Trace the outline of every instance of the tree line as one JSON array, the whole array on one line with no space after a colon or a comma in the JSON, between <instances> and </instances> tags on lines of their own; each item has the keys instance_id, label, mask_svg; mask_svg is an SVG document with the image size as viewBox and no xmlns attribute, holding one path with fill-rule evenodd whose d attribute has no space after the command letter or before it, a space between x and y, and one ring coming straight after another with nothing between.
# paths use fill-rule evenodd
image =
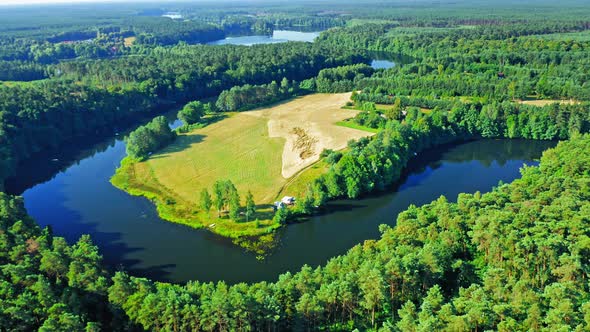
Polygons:
<instances>
[{"instance_id":1,"label":"tree line","mask_svg":"<svg viewBox=\"0 0 590 332\"><path fill-rule=\"evenodd\" d=\"M306 91L300 88L299 83L283 78L279 86L275 80L268 84L260 85L251 85L235 86L228 90L222 91L217 99L215 105L218 110L228 112L243 111L266 105L290 98Z\"/></svg>"},{"instance_id":2,"label":"tree line","mask_svg":"<svg viewBox=\"0 0 590 332\"><path fill-rule=\"evenodd\" d=\"M575 105L565 105L555 104L543 107L520 105L508 102L485 104L469 104L457 102L449 109L436 108L427 114L416 107L408 108L406 114L400 113L401 106L398 104L397 120L393 118L382 125L383 129L373 139L365 138L349 143L347 152L337 159L332 159L332 166L329 171L310 184L308 197L313 198L314 206L321 206L326 199L342 197L356 198L366 193L383 190L399 179L402 171L411 157L425 149L451 142L480 138L520 138L546 140L566 139L578 133L587 133L590 129L590 121L587 104ZM359 116L366 116L362 111Z\"/></svg>"}]
</instances>

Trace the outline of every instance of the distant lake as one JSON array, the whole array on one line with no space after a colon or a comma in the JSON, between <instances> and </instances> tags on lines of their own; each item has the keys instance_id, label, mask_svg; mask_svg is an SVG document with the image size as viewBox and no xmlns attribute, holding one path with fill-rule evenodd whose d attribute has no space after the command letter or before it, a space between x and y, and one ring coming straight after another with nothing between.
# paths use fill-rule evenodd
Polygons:
<instances>
[{"instance_id":1,"label":"distant lake","mask_svg":"<svg viewBox=\"0 0 590 332\"><path fill-rule=\"evenodd\" d=\"M182 19L183 17L180 13L176 12L168 12L164 14L163 13L162 17L166 17L172 19Z\"/></svg>"},{"instance_id":2,"label":"distant lake","mask_svg":"<svg viewBox=\"0 0 590 332\"><path fill-rule=\"evenodd\" d=\"M372 60L370 64L372 68L377 69L389 69L401 64L406 64L414 62L414 58L404 55L392 53L384 52L372 51L368 53Z\"/></svg>"},{"instance_id":3,"label":"distant lake","mask_svg":"<svg viewBox=\"0 0 590 332\"><path fill-rule=\"evenodd\" d=\"M250 46L258 44L264 44L281 43L291 41L313 42L315 38L319 37L320 32L305 32L286 30L275 30L271 36L262 35L258 35L235 37L228 37L224 39L211 42L207 45L241 45Z\"/></svg>"}]
</instances>

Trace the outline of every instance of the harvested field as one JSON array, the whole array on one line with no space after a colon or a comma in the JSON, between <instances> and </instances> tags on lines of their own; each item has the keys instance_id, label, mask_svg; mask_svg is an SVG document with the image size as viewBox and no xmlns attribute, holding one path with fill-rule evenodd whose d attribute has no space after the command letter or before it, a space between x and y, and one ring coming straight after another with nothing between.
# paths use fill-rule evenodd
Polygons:
<instances>
[{"instance_id":1,"label":"harvested field","mask_svg":"<svg viewBox=\"0 0 590 332\"><path fill-rule=\"evenodd\" d=\"M574 100L555 100L557 99L551 100L545 100L536 99L532 100L518 100L517 102L521 104L528 105L530 105L542 107L548 105L555 104L555 103L571 105L579 104L581 102Z\"/></svg>"},{"instance_id":2,"label":"harvested field","mask_svg":"<svg viewBox=\"0 0 590 332\"><path fill-rule=\"evenodd\" d=\"M124 38L124 45L127 47L131 47L135 41L136 39L137 38L133 36L131 37Z\"/></svg>"},{"instance_id":3,"label":"harvested field","mask_svg":"<svg viewBox=\"0 0 590 332\"><path fill-rule=\"evenodd\" d=\"M308 183L328 170L324 161L303 169L319 160L319 155L324 148L335 149L345 148L349 140L375 134L366 131L340 126L336 123L354 116L358 111L340 109L350 98L349 93L333 95L311 95L285 102L273 107L247 112L230 114L227 118L178 136L175 142L141 162L125 160L111 181L116 186L134 195L149 197L157 206L159 215L164 219L194 227L207 227L213 232L234 239L257 236L264 240L249 249L259 250L258 246L265 246L273 237L268 233L281 225L272 221L273 211L268 203L272 203L279 193L287 195L302 195ZM228 218L218 218L212 211L203 212L198 205L201 190L206 187L210 192L216 180L232 180L242 197L250 189L257 205L256 221L246 222L236 222ZM246 241L237 243L249 246Z\"/></svg>"},{"instance_id":4,"label":"harvested field","mask_svg":"<svg viewBox=\"0 0 590 332\"><path fill-rule=\"evenodd\" d=\"M200 192L203 188L211 189L216 180L231 180L243 196L250 189L257 204L272 203L278 193L293 175L317 161L322 149L340 149L345 148L349 140L375 134L366 131L338 126L337 122L354 116L358 111L340 109L349 100L350 94L345 94L326 94L310 95L279 104L273 107L246 112L232 114L227 118L204 127L185 134L180 134L174 143L151 156L148 160L130 165L134 177L127 182L140 184L143 190L159 195L163 195L190 210L197 206Z\"/></svg>"},{"instance_id":5,"label":"harvested field","mask_svg":"<svg viewBox=\"0 0 590 332\"><path fill-rule=\"evenodd\" d=\"M365 131L335 125L336 123L356 115L357 111L340 109L350 98L350 92L340 94L317 94L305 96L276 106L243 113L244 115L261 118L268 119L269 137L284 138L286 142L283 149L282 158L282 177L286 179L291 177L301 170L319 160L320 153L325 149L339 150L346 147L348 140L374 135Z\"/></svg>"},{"instance_id":6,"label":"harvested field","mask_svg":"<svg viewBox=\"0 0 590 332\"><path fill-rule=\"evenodd\" d=\"M174 143L153 156L144 163L149 168L144 171L149 171L164 186L170 189L186 200L196 204L200 190L207 187L210 191L215 181L220 180L231 180L243 195L248 189L252 191L257 202L268 202L273 199L277 187L282 186L284 179L280 176L281 164L281 159L280 155L284 141L276 138L269 138L266 120L238 113L228 118L203 128L179 136Z\"/></svg>"}]
</instances>

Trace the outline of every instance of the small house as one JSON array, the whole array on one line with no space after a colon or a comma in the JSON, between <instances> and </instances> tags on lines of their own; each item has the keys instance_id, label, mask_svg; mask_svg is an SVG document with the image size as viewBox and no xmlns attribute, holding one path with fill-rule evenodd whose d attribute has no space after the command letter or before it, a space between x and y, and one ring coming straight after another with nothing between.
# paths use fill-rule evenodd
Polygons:
<instances>
[{"instance_id":1,"label":"small house","mask_svg":"<svg viewBox=\"0 0 590 332\"><path fill-rule=\"evenodd\" d=\"M275 201L273 205L273 211L275 211L275 212L279 209L285 208L285 204L281 203L283 202Z\"/></svg>"},{"instance_id":2,"label":"small house","mask_svg":"<svg viewBox=\"0 0 590 332\"><path fill-rule=\"evenodd\" d=\"M293 205L295 202L295 198L290 196L286 196L282 198L281 203L282 203L286 205Z\"/></svg>"}]
</instances>

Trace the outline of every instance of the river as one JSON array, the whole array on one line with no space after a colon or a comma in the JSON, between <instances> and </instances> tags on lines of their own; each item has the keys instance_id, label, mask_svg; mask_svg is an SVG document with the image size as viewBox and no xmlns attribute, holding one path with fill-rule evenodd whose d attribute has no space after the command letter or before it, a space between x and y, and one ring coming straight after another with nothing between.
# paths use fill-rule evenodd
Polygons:
<instances>
[{"instance_id":1,"label":"river","mask_svg":"<svg viewBox=\"0 0 590 332\"><path fill-rule=\"evenodd\" d=\"M189 280L211 281L224 280L229 283L275 280L281 272L299 270L304 263L314 266L325 263L330 257L344 253L355 244L378 237L378 224L395 225L396 215L411 204L419 205L430 202L443 194L453 201L460 192L488 191L500 181L509 182L519 176L519 169L524 163L535 164L542 151L556 144L552 142L513 140L483 140L427 151L414 158L405 175L396 186L387 192L360 200L344 200L330 203L327 212L305 223L295 224L282 229L280 246L263 261L226 240L205 230L197 230L163 221L158 217L154 205L144 198L131 196L113 187L109 182L125 153L125 144L121 135L96 142L81 143L87 147L66 146L61 152L48 152L22 165L17 176L7 182L7 192L24 195L27 210L41 226L51 226L55 234L73 242L83 234L90 234L100 248L106 263L111 267L124 269L137 276L144 276L159 280L182 282Z\"/></svg>"}]
</instances>

